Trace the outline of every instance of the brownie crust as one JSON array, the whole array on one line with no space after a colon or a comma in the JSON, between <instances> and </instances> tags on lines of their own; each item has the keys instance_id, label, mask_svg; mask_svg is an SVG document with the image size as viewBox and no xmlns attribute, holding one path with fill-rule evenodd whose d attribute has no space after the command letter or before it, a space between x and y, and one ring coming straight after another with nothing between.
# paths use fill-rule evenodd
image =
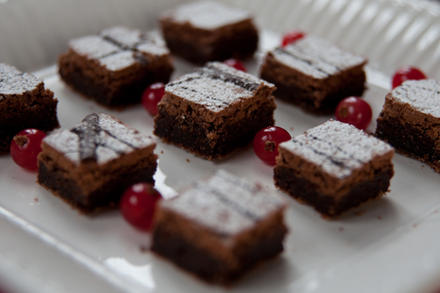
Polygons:
<instances>
[{"instance_id":1,"label":"brownie crust","mask_svg":"<svg viewBox=\"0 0 440 293\"><path fill-rule=\"evenodd\" d=\"M266 56L260 71L261 78L275 84L277 88L274 94L276 97L299 106L306 111L315 114L328 114L333 113L338 103L344 98L348 96L362 96L365 89L366 76L363 68L364 64L345 69L335 74L323 79L318 79L307 75L276 60L270 51Z\"/></svg>"},{"instance_id":2,"label":"brownie crust","mask_svg":"<svg viewBox=\"0 0 440 293\"><path fill-rule=\"evenodd\" d=\"M234 150L248 145L258 131L263 128L274 124L273 113L276 107L272 95L268 98L263 95L257 94L255 99L234 104L227 109L219 113L212 113L193 103L172 94L166 93L163 99L163 102L159 104L159 113L155 119L155 128L154 133L166 141L177 145L197 155L210 160L218 160L223 158L229 154ZM185 113L183 118L181 113Z\"/></svg>"},{"instance_id":3,"label":"brownie crust","mask_svg":"<svg viewBox=\"0 0 440 293\"><path fill-rule=\"evenodd\" d=\"M418 111L410 105L398 102L393 97L390 92L386 97L383 109L377 120L377 126L375 135L379 138L386 141L396 148L397 151L404 154L419 160L431 166L436 172L440 173L440 119L428 114Z\"/></svg>"},{"instance_id":4,"label":"brownie crust","mask_svg":"<svg viewBox=\"0 0 440 293\"><path fill-rule=\"evenodd\" d=\"M38 183L66 201L76 208L85 213L91 213L117 204L125 189L138 182L148 182L152 183L157 164L157 157L154 153L155 143L148 137L141 134L136 130L128 127L118 120L109 115L93 113L85 117L81 123L71 129L58 130L45 137L42 143L42 151L38 156Z\"/></svg>"},{"instance_id":5,"label":"brownie crust","mask_svg":"<svg viewBox=\"0 0 440 293\"><path fill-rule=\"evenodd\" d=\"M333 218L348 210L356 207L369 200L380 198L384 193L388 191L389 185L394 172L392 166L389 166L383 170L380 170L373 178L355 183L351 186L349 191L343 194L339 195L339 199L319 191L319 186L304 177L300 176L296 170L278 165L274 170L275 185L282 190L286 192L296 199L312 206L325 217Z\"/></svg>"},{"instance_id":6,"label":"brownie crust","mask_svg":"<svg viewBox=\"0 0 440 293\"><path fill-rule=\"evenodd\" d=\"M168 82L172 72L173 68L167 57L162 57L152 61L147 60L139 55L139 62L130 67L120 71L110 71L96 61L88 58L77 53L70 48L68 52L60 56L58 61L59 69L59 73L63 80L73 89L105 106L114 107L119 107L132 104L139 103L142 93L147 86L155 82Z\"/></svg>"},{"instance_id":7,"label":"brownie crust","mask_svg":"<svg viewBox=\"0 0 440 293\"><path fill-rule=\"evenodd\" d=\"M219 60L224 60L228 58L246 59L252 56L257 49L259 39L257 30L251 18L240 22L224 26L211 30L195 27L190 23L177 23L171 18L167 17L163 17L160 22L163 35L168 47L174 55L178 55L194 63L202 64L208 61Z\"/></svg>"},{"instance_id":8,"label":"brownie crust","mask_svg":"<svg viewBox=\"0 0 440 293\"><path fill-rule=\"evenodd\" d=\"M252 267L264 260L275 257L283 251L283 242L287 229L284 224L282 211L275 213L255 228L237 237L238 239L233 247L226 247L223 243L221 235L213 235L204 228L189 222L184 218L172 212L160 210L155 219L156 224L153 233L152 251L157 254L170 260L178 266L192 273L206 282L227 285L233 283ZM194 242L196 236L198 240Z\"/></svg>"},{"instance_id":9,"label":"brownie crust","mask_svg":"<svg viewBox=\"0 0 440 293\"><path fill-rule=\"evenodd\" d=\"M43 88L45 84L41 83L33 90L22 94L7 96L0 100L0 154L4 154L9 153L9 150L12 139L19 131L29 128L36 128L46 132L58 127L59 127L59 124L57 116L57 105L58 101L51 90Z\"/></svg>"}]
</instances>

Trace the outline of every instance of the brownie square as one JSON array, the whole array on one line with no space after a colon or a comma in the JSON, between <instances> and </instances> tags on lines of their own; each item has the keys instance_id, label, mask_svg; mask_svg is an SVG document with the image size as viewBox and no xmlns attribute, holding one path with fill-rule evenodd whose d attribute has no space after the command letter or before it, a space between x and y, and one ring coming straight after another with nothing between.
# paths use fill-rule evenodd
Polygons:
<instances>
[{"instance_id":1,"label":"brownie square","mask_svg":"<svg viewBox=\"0 0 440 293\"><path fill-rule=\"evenodd\" d=\"M69 130L59 130L55 131L45 138L42 143L42 151L38 157L38 183L63 199L84 213L91 213L103 208L114 206L119 200L125 189L135 183L142 182L153 182L153 177L157 165L156 161L157 157L154 153L155 143L148 137L128 127L118 120L106 114L98 114L94 113L85 117L81 123Z\"/></svg>"},{"instance_id":2,"label":"brownie square","mask_svg":"<svg viewBox=\"0 0 440 293\"><path fill-rule=\"evenodd\" d=\"M170 55L163 40L153 32L147 33L123 27L114 27L103 31L100 35L83 37L70 41L68 52L60 56L58 62L60 76L67 84L80 93L104 105L112 107L119 107L140 102L143 90L150 84L156 82L168 82L173 69Z\"/></svg>"},{"instance_id":3,"label":"brownie square","mask_svg":"<svg viewBox=\"0 0 440 293\"><path fill-rule=\"evenodd\" d=\"M185 75L177 80L166 85L164 95L158 106L158 114L155 118L155 126L154 133L168 142L182 147L195 154L210 160L220 159L241 147L248 145L258 130L274 124L273 113L276 106L272 94L276 87L254 76L237 70L222 63L213 62L194 73Z\"/></svg>"},{"instance_id":4,"label":"brownie square","mask_svg":"<svg viewBox=\"0 0 440 293\"><path fill-rule=\"evenodd\" d=\"M163 35L168 46L173 53L193 62L199 63L203 63L207 61L222 60L233 57L240 59L244 59L253 55L258 46L258 32L249 13L240 9L229 7L217 2L202 1L183 5L173 10L166 13L161 17L160 22Z\"/></svg>"},{"instance_id":5,"label":"brownie square","mask_svg":"<svg viewBox=\"0 0 440 293\"><path fill-rule=\"evenodd\" d=\"M377 120L376 136L388 142L395 147L397 151L406 154L430 165L435 171L440 173L440 82L432 80L422 80L406 81L400 86L395 88L386 96L384 105L380 115Z\"/></svg>"},{"instance_id":6,"label":"brownie square","mask_svg":"<svg viewBox=\"0 0 440 293\"><path fill-rule=\"evenodd\" d=\"M45 88L44 83L32 74L24 73L12 66L0 63L0 154L9 153L10 144L12 139L19 131L29 128L35 128L45 131L49 131L59 126L57 115L57 105L58 101L51 90Z\"/></svg>"},{"instance_id":7,"label":"brownie square","mask_svg":"<svg viewBox=\"0 0 440 293\"><path fill-rule=\"evenodd\" d=\"M280 254L283 250L283 240L287 231L284 220L285 201L278 195L269 193L259 185L250 183L224 171L220 170L206 182L198 182L174 199L161 201L156 209L153 230L152 251L166 258L182 268L209 282L226 284L235 280L258 263Z\"/></svg>"},{"instance_id":8,"label":"brownie square","mask_svg":"<svg viewBox=\"0 0 440 293\"><path fill-rule=\"evenodd\" d=\"M392 159L394 152L392 147L376 138L367 134L351 125L336 121L330 120L289 141L279 144L279 155L276 160L276 166L274 170L275 185L296 199L312 206L324 216L331 217L337 216L351 208L355 207L368 200L380 197L387 191L390 184L390 180L394 173Z\"/></svg>"},{"instance_id":9,"label":"brownie square","mask_svg":"<svg viewBox=\"0 0 440 293\"><path fill-rule=\"evenodd\" d=\"M303 109L312 113L321 114L333 113L339 101L348 96L361 96L365 87L366 76L363 68L367 61L363 58L342 50L324 40L314 37L308 36L285 47L280 47L268 52L261 68L261 77L277 86L276 96L299 106Z\"/></svg>"}]
</instances>

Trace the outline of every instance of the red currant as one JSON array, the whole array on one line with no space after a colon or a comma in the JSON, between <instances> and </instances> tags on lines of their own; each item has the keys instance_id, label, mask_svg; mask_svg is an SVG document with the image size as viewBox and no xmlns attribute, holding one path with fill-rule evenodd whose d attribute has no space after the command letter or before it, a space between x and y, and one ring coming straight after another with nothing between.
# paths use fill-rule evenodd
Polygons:
<instances>
[{"instance_id":1,"label":"red currant","mask_svg":"<svg viewBox=\"0 0 440 293\"><path fill-rule=\"evenodd\" d=\"M120 207L123 217L132 225L137 228L141 230L147 231L151 229L154 213L157 201L161 199L160 193L156 191L152 185L148 183L137 183L128 188L124 193L121 199Z\"/></svg>"},{"instance_id":2,"label":"red currant","mask_svg":"<svg viewBox=\"0 0 440 293\"><path fill-rule=\"evenodd\" d=\"M165 88L164 84L160 82L151 85L145 90L142 96L142 103L145 109L153 116L154 116L158 113L158 109L157 106L164 94Z\"/></svg>"},{"instance_id":3,"label":"red currant","mask_svg":"<svg viewBox=\"0 0 440 293\"><path fill-rule=\"evenodd\" d=\"M254 151L259 158L267 164L273 166L275 165L275 159L278 154L278 145L282 142L290 140L291 138L290 134L284 129L280 127L275 126L271 126L263 129L258 132L255 136L253 141L253 145Z\"/></svg>"},{"instance_id":4,"label":"red currant","mask_svg":"<svg viewBox=\"0 0 440 293\"><path fill-rule=\"evenodd\" d=\"M291 31L293 32L289 32L284 35L282 41L282 47L284 47L304 37L305 37L305 33L304 33L300 31Z\"/></svg>"},{"instance_id":5,"label":"red currant","mask_svg":"<svg viewBox=\"0 0 440 293\"><path fill-rule=\"evenodd\" d=\"M372 110L369 104L364 100L358 97L347 97L340 102L337 107L335 113L336 119L342 122L351 124L360 129L365 130L371 121L372 117Z\"/></svg>"},{"instance_id":6,"label":"red currant","mask_svg":"<svg viewBox=\"0 0 440 293\"><path fill-rule=\"evenodd\" d=\"M43 139L46 135L44 132L37 129L26 129L21 131L16 135L12 139L10 147L10 152L13 159L16 164L22 167L31 171L37 171L37 157L41 150L41 143Z\"/></svg>"},{"instance_id":7,"label":"red currant","mask_svg":"<svg viewBox=\"0 0 440 293\"><path fill-rule=\"evenodd\" d=\"M224 61L225 64L234 68L241 71L246 72L248 71L246 69L242 62L236 59L228 59Z\"/></svg>"},{"instance_id":8,"label":"red currant","mask_svg":"<svg viewBox=\"0 0 440 293\"><path fill-rule=\"evenodd\" d=\"M409 80L417 80L426 79L427 77L424 73L424 72L417 68L415 67L407 66L401 68L397 70L393 77L392 82L392 86L393 90L396 87L401 85L404 81Z\"/></svg>"}]
</instances>

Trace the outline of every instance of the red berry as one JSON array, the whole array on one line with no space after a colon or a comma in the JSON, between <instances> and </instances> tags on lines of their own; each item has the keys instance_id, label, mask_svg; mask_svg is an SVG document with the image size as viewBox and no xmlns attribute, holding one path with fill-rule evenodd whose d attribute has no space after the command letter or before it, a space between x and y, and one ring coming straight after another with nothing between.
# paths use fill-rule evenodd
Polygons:
<instances>
[{"instance_id":1,"label":"red berry","mask_svg":"<svg viewBox=\"0 0 440 293\"><path fill-rule=\"evenodd\" d=\"M393 89L398 86L400 86L404 81L409 80L417 80L426 79L427 77L421 70L415 67L407 66L403 67L396 71L396 72L393 77L392 84Z\"/></svg>"},{"instance_id":2,"label":"red berry","mask_svg":"<svg viewBox=\"0 0 440 293\"><path fill-rule=\"evenodd\" d=\"M41 150L41 143L43 139L46 135L44 132L37 129L26 129L21 131L16 135L12 139L10 147L10 152L12 157L16 164L22 167L31 171L37 171L37 157Z\"/></svg>"},{"instance_id":3,"label":"red berry","mask_svg":"<svg viewBox=\"0 0 440 293\"><path fill-rule=\"evenodd\" d=\"M336 119L342 122L351 124L360 129L365 130L371 121L372 117L372 111L370 105L364 100L358 97L347 97L340 102L337 107L335 113Z\"/></svg>"},{"instance_id":4,"label":"red berry","mask_svg":"<svg viewBox=\"0 0 440 293\"><path fill-rule=\"evenodd\" d=\"M248 71L246 69L242 62L236 59L228 59L224 61L225 64L234 68L241 71L246 72Z\"/></svg>"},{"instance_id":5,"label":"red berry","mask_svg":"<svg viewBox=\"0 0 440 293\"><path fill-rule=\"evenodd\" d=\"M288 33L287 33L283 36L282 43L282 47L284 47L304 37L305 37L305 33L304 33L300 31L293 31Z\"/></svg>"},{"instance_id":6,"label":"red berry","mask_svg":"<svg viewBox=\"0 0 440 293\"><path fill-rule=\"evenodd\" d=\"M120 207L123 217L132 225L137 228L141 230L148 231L151 227L155 209L157 201L162 198L161 197L160 193L156 191L152 185L148 183L137 183L128 188L124 193L121 199Z\"/></svg>"},{"instance_id":7,"label":"red berry","mask_svg":"<svg viewBox=\"0 0 440 293\"><path fill-rule=\"evenodd\" d=\"M278 154L278 145L282 142L290 140L291 138L290 134L284 129L280 127L275 126L271 126L263 129L258 132L255 136L253 141L253 145L254 151L259 158L267 164L272 166L275 165L275 159Z\"/></svg>"},{"instance_id":8,"label":"red berry","mask_svg":"<svg viewBox=\"0 0 440 293\"><path fill-rule=\"evenodd\" d=\"M144 107L150 114L154 116L158 113L158 109L157 106L164 94L165 87L163 83L159 82L151 85L145 90L142 96L142 103Z\"/></svg>"}]
</instances>

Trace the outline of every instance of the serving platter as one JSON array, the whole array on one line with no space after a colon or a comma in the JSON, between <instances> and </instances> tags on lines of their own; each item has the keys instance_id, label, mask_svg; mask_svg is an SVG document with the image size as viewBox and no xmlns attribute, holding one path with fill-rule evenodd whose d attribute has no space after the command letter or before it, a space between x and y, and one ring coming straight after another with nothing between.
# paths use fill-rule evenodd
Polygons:
<instances>
[{"instance_id":1,"label":"serving platter","mask_svg":"<svg viewBox=\"0 0 440 293\"><path fill-rule=\"evenodd\" d=\"M354 210L340 219L332 221L323 219L311 208L298 203L275 189L272 177L272 168L262 163L254 154L251 148L245 149L226 161L215 163L198 158L180 149L158 141L156 152L159 156L159 167L155 176L156 186L165 198L172 197L192 181L214 173L218 169L224 169L232 173L263 185L273 192L278 192L289 201L286 219L290 232L286 240L284 253L277 259L255 270L230 290L240 292L265 292L272 290L279 292L338 292L362 291L362 288L379 292L409 292L440 273L440 252L433 248L440 242L437 231L440 226L440 199L438 191L438 175L420 162L398 155L394 158L395 172L390 191L385 198ZM77 264L95 278L108 283L115 289L131 292L215 292L222 289L203 283L153 255L149 251L150 235L135 230L125 222L117 210L93 217L82 215L35 183L35 174L24 171L14 164L9 157L1 157L0 162L0 216L31 236L27 248L32 249L32 241L43 241L49 248L54 250L53 262L57 261L58 254ZM71 127L86 115L93 112L107 112L145 133L152 134L153 120L140 105L121 111L109 111L75 93L60 81L55 66L36 72L55 93L59 100L59 115L61 126L65 128ZM327 120L330 116L313 116L281 101L277 101L276 124L288 130L292 135L296 135ZM389 87L390 78L376 70L368 68L368 89L364 96L373 108L374 117L378 115ZM249 72L256 74L264 51L279 43L279 35L265 31L262 41L262 47L256 58L246 64ZM176 76L194 70L194 66L176 58ZM58 281L61 287L65 278L72 278L58 274ZM376 123L371 123L369 130L373 131Z\"/></svg>"},{"instance_id":2,"label":"serving platter","mask_svg":"<svg viewBox=\"0 0 440 293\"><path fill-rule=\"evenodd\" d=\"M395 175L391 182L391 190L384 199L363 206L334 221L323 220L312 208L300 204L280 192L289 202L286 218L290 232L285 243L285 251L279 258L256 269L228 291L237 292L430 292L439 285L440 267L440 207L439 176L424 164L397 154L394 159ZM0 287L17 292L62 292L220 292L224 288L207 285L148 252L151 235L137 231L125 222L117 210L91 218L81 215L35 183L35 174L24 171L14 164L8 155L0 158ZM373 108L374 118L378 115L390 86L390 73L393 65L400 59L423 67L431 77L440 78L439 56L440 31L434 15L416 7L409 8L403 1L381 1L312 0L301 0L294 3L310 10L307 18L298 11L291 12L298 17L289 19L289 27L298 27L326 38L342 46L372 58L367 70L368 88L364 96ZM212 174L218 169L224 169L234 174L262 184L274 192L278 192L273 185L272 168L263 164L249 147L220 164L203 160L173 146L158 141L159 168L155 178L157 187L165 197L172 197L193 180ZM94 112L107 112L147 134L152 132L153 120L140 105L121 111L110 111L74 93L58 79L55 65L36 72L55 93L59 100L59 115L61 126L67 128L77 123L87 114ZM318 117L307 114L293 106L277 100L276 123L296 135L327 120L330 116ZM280 34L265 30L262 35L261 48L255 59L246 64L249 72L257 74L258 64L266 50L279 43ZM267 25L264 2L249 6L248 0L240 0L235 3L259 11L259 21ZM279 17L268 27L281 32L281 15L286 14L288 1L280 1ZM195 70L194 66L176 58L176 71L173 77ZM401 19L402 30L389 28L390 17ZM359 39L368 21L375 21L372 30ZM348 30L328 30L336 22L342 22ZM370 39L379 39L383 42L375 48ZM373 121L368 130L373 131L376 125ZM321 16L324 20L313 22ZM353 23L357 18L361 23Z\"/></svg>"}]
</instances>

